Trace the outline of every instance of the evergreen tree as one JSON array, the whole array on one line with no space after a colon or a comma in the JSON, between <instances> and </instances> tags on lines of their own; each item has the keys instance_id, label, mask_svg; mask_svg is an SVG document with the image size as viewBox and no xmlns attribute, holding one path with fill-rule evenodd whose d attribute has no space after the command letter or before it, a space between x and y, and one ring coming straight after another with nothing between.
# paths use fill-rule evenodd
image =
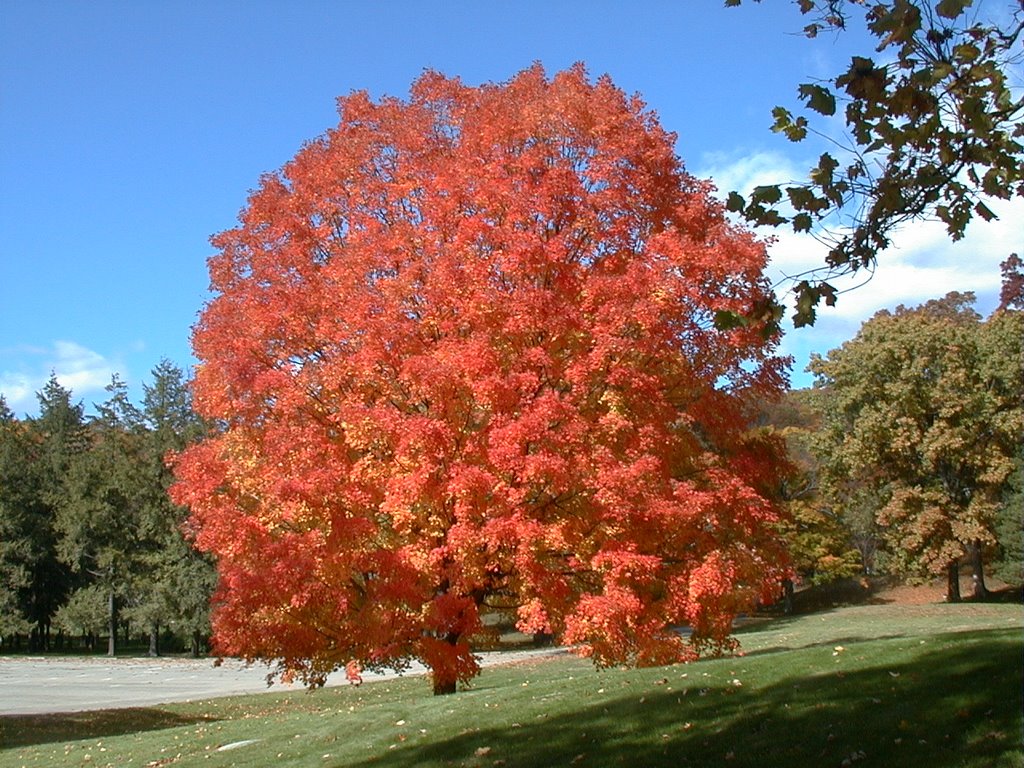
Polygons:
<instances>
[{"instance_id":1,"label":"evergreen tree","mask_svg":"<svg viewBox=\"0 0 1024 768\"><path fill-rule=\"evenodd\" d=\"M87 446L82 404L72 402L72 391L63 387L52 374L43 389L38 393L39 417L29 420L25 434L24 463L21 468L22 491L13 540L21 542L27 581L21 591L22 614L32 625L29 643L31 650L47 650L51 644L51 624L56 611L65 601L76 581L75 575L58 554L57 513L64 500L66 479L71 465Z\"/></svg>"},{"instance_id":2,"label":"evergreen tree","mask_svg":"<svg viewBox=\"0 0 1024 768\"><path fill-rule=\"evenodd\" d=\"M87 578L90 584L101 587L108 601L108 654L114 656L121 603L131 596L133 583L144 560L144 551L148 544L141 526L141 513L147 490L144 468L144 432L140 414L128 399L126 385L115 376L107 389L111 396L104 404L97 406L98 415L89 425L90 448L76 455L68 468L65 496L57 517L57 526L60 536L58 548L61 558L74 572Z\"/></svg>"},{"instance_id":3,"label":"evergreen tree","mask_svg":"<svg viewBox=\"0 0 1024 768\"><path fill-rule=\"evenodd\" d=\"M26 525L26 512L33 504L32 484L29 477L28 444L24 430L25 425L16 419L0 394L0 637L6 638L30 632L31 627L22 598L30 582L31 560Z\"/></svg>"},{"instance_id":4,"label":"evergreen tree","mask_svg":"<svg viewBox=\"0 0 1024 768\"><path fill-rule=\"evenodd\" d=\"M206 433L205 425L192 409L191 393L181 369L164 359L152 370L152 384L145 385L141 416L146 429L144 458L148 489L141 522L145 534L152 543L143 556L146 570L152 576L136 590L138 601L131 614L150 628L150 654L159 653L158 641L160 625L174 628L191 647L193 655L198 655L202 637L209 633L209 602L216 580L214 565L209 557L198 552L186 537L185 525L187 510L172 503L166 491L174 479L168 464L170 457Z\"/></svg>"}]
</instances>

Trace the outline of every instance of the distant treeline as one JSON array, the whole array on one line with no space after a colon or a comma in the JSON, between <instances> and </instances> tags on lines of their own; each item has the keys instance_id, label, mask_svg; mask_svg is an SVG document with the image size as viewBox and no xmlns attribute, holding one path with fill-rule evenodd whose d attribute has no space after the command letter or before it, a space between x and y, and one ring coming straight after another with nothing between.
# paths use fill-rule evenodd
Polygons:
<instances>
[{"instance_id":1,"label":"distant treeline","mask_svg":"<svg viewBox=\"0 0 1024 768\"><path fill-rule=\"evenodd\" d=\"M166 491L173 478L166 459L208 431L203 421L193 411L188 385L181 369L164 359L153 371L140 405L130 401L125 383L115 376L107 388L108 400L95 406L96 415L86 419L82 405L52 376L38 395L39 416L18 420L0 395L0 634L4 651L42 651L93 648L105 638L108 654L131 637L148 636L150 654L159 654L162 645L199 654L209 636L209 605L216 578L213 562L194 548L184 530L188 512L170 502Z\"/></svg>"}]
</instances>

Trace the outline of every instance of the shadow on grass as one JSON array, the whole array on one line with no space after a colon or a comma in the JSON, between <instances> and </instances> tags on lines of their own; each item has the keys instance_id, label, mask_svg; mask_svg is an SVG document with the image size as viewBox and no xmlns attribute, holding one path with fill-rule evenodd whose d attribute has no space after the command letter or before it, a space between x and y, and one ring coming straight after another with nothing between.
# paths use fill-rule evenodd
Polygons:
<instances>
[{"instance_id":1,"label":"shadow on grass","mask_svg":"<svg viewBox=\"0 0 1024 768\"><path fill-rule=\"evenodd\" d=\"M128 708L119 709L47 714L0 715L0 749L36 745L58 741L62 742L122 735L215 721L220 718L205 716L185 716L155 708Z\"/></svg>"},{"instance_id":2,"label":"shadow on grass","mask_svg":"<svg viewBox=\"0 0 1024 768\"><path fill-rule=\"evenodd\" d=\"M899 639L906 636L900 634L887 634L883 635L861 636L847 636L811 643L788 645L774 645L759 649L743 650L743 657L753 657L790 652L796 650L811 648L842 646L875 641Z\"/></svg>"},{"instance_id":3,"label":"shadow on grass","mask_svg":"<svg viewBox=\"0 0 1024 768\"><path fill-rule=\"evenodd\" d=\"M595 696L593 703L578 700L562 706L540 702L518 714L523 722L467 730L455 737L416 745L396 744L385 754L351 766L383 765L410 768L425 766L502 766L509 768L549 765L610 766L771 766L780 768L802 766L968 766L1021 766L1022 670L1021 638L1016 630L992 630L969 634L933 636L927 644L934 649L900 662L907 652L881 651L874 666L845 672L824 663L814 675L789 677L761 689L727 686L668 691L667 686L638 690L630 696Z\"/></svg>"}]
</instances>

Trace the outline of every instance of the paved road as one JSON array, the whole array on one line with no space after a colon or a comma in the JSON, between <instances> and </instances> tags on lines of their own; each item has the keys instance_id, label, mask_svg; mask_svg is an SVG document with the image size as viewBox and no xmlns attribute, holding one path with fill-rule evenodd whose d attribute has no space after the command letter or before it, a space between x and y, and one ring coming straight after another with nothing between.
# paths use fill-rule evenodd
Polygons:
<instances>
[{"instance_id":1,"label":"paved road","mask_svg":"<svg viewBox=\"0 0 1024 768\"><path fill-rule=\"evenodd\" d=\"M266 682L267 666L247 666L238 661L228 660L214 668L212 659L118 659L62 657L19 657L0 659L0 715L66 712L96 709L146 706L175 701L197 700L243 693L301 690L301 685L287 685L276 682L269 689ZM564 652L557 649L532 650L481 654L482 664L487 666ZM328 678L328 686L347 684L342 670ZM376 675L368 673L363 675L367 681L395 676L391 674ZM405 674L423 674L423 666L415 666Z\"/></svg>"}]
</instances>

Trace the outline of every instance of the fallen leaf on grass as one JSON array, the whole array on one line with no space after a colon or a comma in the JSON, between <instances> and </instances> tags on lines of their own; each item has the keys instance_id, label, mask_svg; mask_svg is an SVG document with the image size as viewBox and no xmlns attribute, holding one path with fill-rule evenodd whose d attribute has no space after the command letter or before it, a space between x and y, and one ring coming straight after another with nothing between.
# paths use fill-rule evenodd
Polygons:
<instances>
[{"instance_id":1,"label":"fallen leaf on grass","mask_svg":"<svg viewBox=\"0 0 1024 768\"><path fill-rule=\"evenodd\" d=\"M860 750L852 753L841 762L841 766L848 766L858 761L866 758L866 753Z\"/></svg>"}]
</instances>

